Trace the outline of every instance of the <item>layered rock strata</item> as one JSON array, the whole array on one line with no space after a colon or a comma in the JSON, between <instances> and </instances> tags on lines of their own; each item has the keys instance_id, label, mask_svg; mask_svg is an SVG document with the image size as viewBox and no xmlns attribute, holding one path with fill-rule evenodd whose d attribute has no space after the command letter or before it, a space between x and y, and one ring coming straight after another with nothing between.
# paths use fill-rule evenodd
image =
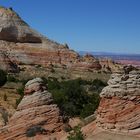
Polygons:
<instances>
[{"instance_id":1,"label":"layered rock strata","mask_svg":"<svg viewBox=\"0 0 140 140\"><path fill-rule=\"evenodd\" d=\"M5 52L1 51L0 54L0 69L1 69L10 73L18 73L20 70L17 64L11 61L8 56Z\"/></svg>"},{"instance_id":2,"label":"layered rock strata","mask_svg":"<svg viewBox=\"0 0 140 140\"><path fill-rule=\"evenodd\" d=\"M28 82L25 86L25 94L22 100L19 105L18 104L17 110L14 115L10 118L8 125L0 129L0 139L3 140L25 140L31 138L35 138L33 139L40 138L46 138L46 140L53 134L57 133L61 131L63 127L63 119L60 113L60 111L56 104L53 103L52 94L47 91L45 85L44 87L43 82L39 77Z\"/></svg>"},{"instance_id":3,"label":"layered rock strata","mask_svg":"<svg viewBox=\"0 0 140 140\"><path fill-rule=\"evenodd\" d=\"M87 54L82 57L77 59L76 61L72 66L72 68L77 69L82 71L83 70L88 70L86 71L90 70L88 71L93 70L101 70L102 68L102 67L99 61L98 62L98 58L97 60L94 56Z\"/></svg>"},{"instance_id":4,"label":"layered rock strata","mask_svg":"<svg viewBox=\"0 0 140 140\"><path fill-rule=\"evenodd\" d=\"M28 26L27 23L24 22L19 16L16 12L14 12L12 8L6 8L0 7L0 40L4 40L14 42L20 42L25 43L23 42L37 43L41 43L41 36L35 31Z\"/></svg>"},{"instance_id":5,"label":"layered rock strata","mask_svg":"<svg viewBox=\"0 0 140 140\"><path fill-rule=\"evenodd\" d=\"M77 53L74 51L69 49L67 44L63 45L48 39L32 29L31 28L28 24L24 22L16 12L11 9L13 8L5 8L1 7L0 10L0 52L4 52L6 53L9 60L13 63L17 65L32 65L32 66L36 65L40 65L44 67L59 67L67 69L83 71L94 71L103 70L101 69L111 72L109 71L111 70L106 68L107 65L103 65L96 59L93 56L89 55L82 57ZM0 63L2 63L1 61L0 59ZM113 63L112 64L115 66Z\"/></svg>"},{"instance_id":6,"label":"layered rock strata","mask_svg":"<svg viewBox=\"0 0 140 140\"><path fill-rule=\"evenodd\" d=\"M101 101L98 109L97 124L104 129L117 131L120 132L132 133L132 134L140 136L140 71L138 70L133 70L133 69L129 67L128 69L126 66L123 72L119 72L112 74L111 78L108 82L108 86L104 88L100 95L101 97Z\"/></svg>"}]
</instances>

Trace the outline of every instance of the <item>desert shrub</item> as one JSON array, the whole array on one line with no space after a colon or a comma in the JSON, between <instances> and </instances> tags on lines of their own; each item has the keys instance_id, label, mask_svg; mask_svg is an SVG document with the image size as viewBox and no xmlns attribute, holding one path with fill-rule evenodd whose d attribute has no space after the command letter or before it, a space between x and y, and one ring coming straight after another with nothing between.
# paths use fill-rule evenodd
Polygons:
<instances>
[{"instance_id":1,"label":"desert shrub","mask_svg":"<svg viewBox=\"0 0 140 140\"><path fill-rule=\"evenodd\" d=\"M63 128L63 129L65 132L69 132L73 129L72 128L70 125L66 124L65 124Z\"/></svg>"},{"instance_id":2,"label":"desert shrub","mask_svg":"<svg viewBox=\"0 0 140 140\"><path fill-rule=\"evenodd\" d=\"M53 68L51 68L50 72L53 73L55 72L55 69Z\"/></svg>"},{"instance_id":3,"label":"desert shrub","mask_svg":"<svg viewBox=\"0 0 140 140\"><path fill-rule=\"evenodd\" d=\"M17 89L17 92L20 96L20 98L16 99L16 106L18 106L18 105L21 101L24 95L24 86L22 86L22 87Z\"/></svg>"},{"instance_id":4,"label":"desert shrub","mask_svg":"<svg viewBox=\"0 0 140 140\"><path fill-rule=\"evenodd\" d=\"M43 66L39 65L34 66L37 68L41 68Z\"/></svg>"},{"instance_id":5,"label":"desert shrub","mask_svg":"<svg viewBox=\"0 0 140 140\"><path fill-rule=\"evenodd\" d=\"M10 82L15 82L16 83L20 81L14 77L15 76L9 75L7 77L7 81Z\"/></svg>"},{"instance_id":6,"label":"desert shrub","mask_svg":"<svg viewBox=\"0 0 140 140\"><path fill-rule=\"evenodd\" d=\"M4 71L0 69L0 87L4 85L7 81L7 73Z\"/></svg>"},{"instance_id":7,"label":"desert shrub","mask_svg":"<svg viewBox=\"0 0 140 140\"><path fill-rule=\"evenodd\" d=\"M84 104L85 104L88 98L88 96L86 92L84 90L80 84L78 80L71 80L69 81L61 82L59 86L59 89L57 85L57 89L53 89L52 91L55 103L59 104L58 105L61 109L65 115L72 116L79 116L80 114L81 109L82 111L83 105Z\"/></svg>"},{"instance_id":8,"label":"desert shrub","mask_svg":"<svg viewBox=\"0 0 140 140\"><path fill-rule=\"evenodd\" d=\"M39 134L46 133L46 130L40 126L33 126L29 128L28 128L26 132L26 136L29 137L34 137L36 134L41 133Z\"/></svg>"},{"instance_id":9,"label":"desert shrub","mask_svg":"<svg viewBox=\"0 0 140 140\"><path fill-rule=\"evenodd\" d=\"M57 79L53 78L55 79L49 79L47 80L48 86L48 90L59 89L60 89L60 83Z\"/></svg>"},{"instance_id":10,"label":"desert shrub","mask_svg":"<svg viewBox=\"0 0 140 140\"><path fill-rule=\"evenodd\" d=\"M21 87L17 89L17 93L22 96L24 95L24 86Z\"/></svg>"},{"instance_id":11,"label":"desert shrub","mask_svg":"<svg viewBox=\"0 0 140 140\"><path fill-rule=\"evenodd\" d=\"M107 86L107 83L102 81L103 80L98 79L94 79L96 80L93 80L90 88L91 92L93 90L94 91L98 91L96 92L100 93L102 89L106 86Z\"/></svg>"},{"instance_id":12,"label":"desert shrub","mask_svg":"<svg viewBox=\"0 0 140 140\"><path fill-rule=\"evenodd\" d=\"M80 117L84 118L91 115L92 113L93 115L95 111L98 107L100 101L100 97L98 93L93 93L95 94L89 95L88 101L87 105L86 103L85 105L81 111L80 116Z\"/></svg>"},{"instance_id":13,"label":"desert shrub","mask_svg":"<svg viewBox=\"0 0 140 140\"><path fill-rule=\"evenodd\" d=\"M88 116L89 116L94 113L95 109L94 110L94 105L92 104L86 104L83 108L80 114L80 117L84 118Z\"/></svg>"},{"instance_id":14,"label":"desert shrub","mask_svg":"<svg viewBox=\"0 0 140 140\"><path fill-rule=\"evenodd\" d=\"M13 11L13 8L11 7L8 8L12 11Z\"/></svg>"},{"instance_id":15,"label":"desert shrub","mask_svg":"<svg viewBox=\"0 0 140 140\"><path fill-rule=\"evenodd\" d=\"M23 84L21 85L24 85L30 80L32 79L30 78L28 79L23 79L19 81Z\"/></svg>"},{"instance_id":16,"label":"desert shrub","mask_svg":"<svg viewBox=\"0 0 140 140\"><path fill-rule=\"evenodd\" d=\"M4 120L5 126L8 121L9 114L8 113L5 109L1 109L0 111L3 119L4 119Z\"/></svg>"},{"instance_id":17,"label":"desert shrub","mask_svg":"<svg viewBox=\"0 0 140 140\"><path fill-rule=\"evenodd\" d=\"M84 88L83 89L83 85L90 84L91 84L91 82L80 79L75 79L77 80L73 80L58 82L60 81L54 80L56 81L50 80L48 82L48 87L49 91L53 94L54 101L60 108L63 112L64 115L67 115L71 117L77 116L86 117L92 113L94 113L95 109L96 108L97 108L98 103L95 104L95 100L99 102L99 95L93 96L92 95L93 100L89 99L91 98L91 95L88 95ZM86 108L88 106L90 106L90 109L89 107L87 111ZM98 101L97 99L98 97Z\"/></svg>"},{"instance_id":18,"label":"desert shrub","mask_svg":"<svg viewBox=\"0 0 140 140\"><path fill-rule=\"evenodd\" d=\"M83 135L79 126L77 126L73 129L74 130L70 132L68 138L67 136L68 140L84 140L84 135Z\"/></svg>"},{"instance_id":19,"label":"desert shrub","mask_svg":"<svg viewBox=\"0 0 140 140\"><path fill-rule=\"evenodd\" d=\"M68 44L66 43L63 45L67 48L69 48Z\"/></svg>"},{"instance_id":20,"label":"desert shrub","mask_svg":"<svg viewBox=\"0 0 140 140\"><path fill-rule=\"evenodd\" d=\"M18 106L21 101L23 97L19 97L21 98L16 99L16 108Z\"/></svg>"},{"instance_id":21,"label":"desert shrub","mask_svg":"<svg viewBox=\"0 0 140 140\"><path fill-rule=\"evenodd\" d=\"M7 96L8 95L4 94L3 99L5 101L7 101Z\"/></svg>"},{"instance_id":22,"label":"desert shrub","mask_svg":"<svg viewBox=\"0 0 140 140\"><path fill-rule=\"evenodd\" d=\"M99 89L102 89L106 84L98 79L93 81L89 81L83 80L79 78L79 79L64 81L59 82L56 78L53 78L51 77L47 79L45 78L41 78L45 81L43 82L48 85L48 90L52 93L54 101L59 107L62 111L63 115L67 116L72 117L78 116L84 118L94 113L94 112L97 108L99 104L100 99L99 96ZM85 88L84 88L87 84L88 85L92 88L89 95ZM92 90L92 95L91 93ZM93 86L94 84L94 88Z\"/></svg>"}]
</instances>

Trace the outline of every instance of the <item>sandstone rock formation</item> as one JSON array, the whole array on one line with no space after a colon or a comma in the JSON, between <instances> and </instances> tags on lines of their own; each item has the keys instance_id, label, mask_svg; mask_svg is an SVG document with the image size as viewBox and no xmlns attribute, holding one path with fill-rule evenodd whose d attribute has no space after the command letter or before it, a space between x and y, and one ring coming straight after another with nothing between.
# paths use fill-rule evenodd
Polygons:
<instances>
[{"instance_id":1,"label":"sandstone rock formation","mask_svg":"<svg viewBox=\"0 0 140 140\"><path fill-rule=\"evenodd\" d=\"M110 72L110 69L107 69L108 65L103 65L96 59L93 56L89 55L82 57L79 54L72 50L70 50L67 44L63 45L50 40L47 38L41 35L29 27L29 25L22 20L17 13L10 8L0 8L0 52L5 52L9 61L16 65L21 67L24 65L29 65L31 66L40 65L46 68L49 68L50 66L54 68L59 67L63 69L64 68L68 70L71 69L71 71L92 71L90 72L104 70ZM110 64L115 67L117 66L112 63ZM0 62L4 59L3 57L0 61ZM8 62L3 61L6 63Z\"/></svg>"},{"instance_id":2,"label":"sandstone rock formation","mask_svg":"<svg viewBox=\"0 0 140 140\"><path fill-rule=\"evenodd\" d=\"M86 71L91 70L101 70L102 68L102 67L99 62L98 59L97 59L93 56L89 54L87 54L82 57L78 59L77 59L76 63L73 64L73 68L80 70L88 70Z\"/></svg>"},{"instance_id":3,"label":"sandstone rock formation","mask_svg":"<svg viewBox=\"0 0 140 140\"><path fill-rule=\"evenodd\" d=\"M5 52L1 51L0 54L0 69L4 70L10 73L18 73L19 71L19 69L16 63L12 62L8 57L8 56Z\"/></svg>"},{"instance_id":4,"label":"sandstone rock formation","mask_svg":"<svg viewBox=\"0 0 140 140\"><path fill-rule=\"evenodd\" d=\"M12 10L12 8L5 8L1 7L0 10L0 40L4 40L14 42L26 42L37 43L41 43L41 39L40 35L29 27L17 14L17 13Z\"/></svg>"},{"instance_id":5,"label":"sandstone rock formation","mask_svg":"<svg viewBox=\"0 0 140 140\"><path fill-rule=\"evenodd\" d=\"M113 74L112 74L111 78L108 82L108 86L104 88L100 95L101 97L101 101L98 109L97 124L100 127L104 129L110 130L118 132L123 132L131 134L140 136L140 71L135 69L132 68L134 67L125 67L123 72L117 72Z\"/></svg>"},{"instance_id":6,"label":"sandstone rock formation","mask_svg":"<svg viewBox=\"0 0 140 140\"><path fill-rule=\"evenodd\" d=\"M22 100L19 105L18 104L17 110L14 115L10 118L8 125L0 129L0 139L3 140L26 140L30 138L34 137L34 139L41 139L45 138L45 140L49 140L50 137L55 134L56 138L60 139L59 138L59 135L56 134L62 131L63 125L63 119L60 113L60 111L56 104L53 103L52 95L48 92L43 84L42 78L41 80L39 77L28 82L25 86L25 94Z\"/></svg>"}]
</instances>

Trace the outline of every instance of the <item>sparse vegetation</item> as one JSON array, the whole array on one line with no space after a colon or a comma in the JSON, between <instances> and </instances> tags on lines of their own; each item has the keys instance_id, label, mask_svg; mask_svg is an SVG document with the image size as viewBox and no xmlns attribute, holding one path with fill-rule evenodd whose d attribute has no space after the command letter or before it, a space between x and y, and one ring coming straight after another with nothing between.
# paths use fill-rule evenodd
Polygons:
<instances>
[{"instance_id":1,"label":"sparse vegetation","mask_svg":"<svg viewBox=\"0 0 140 140\"><path fill-rule=\"evenodd\" d=\"M4 94L3 99L5 101L7 101L7 96L8 95Z\"/></svg>"},{"instance_id":2,"label":"sparse vegetation","mask_svg":"<svg viewBox=\"0 0 140 140\"><path fill-rule=\"evenodd\" d=\"M93 79L91 86L89 90L94 91L100 93L102 89L106 86L107 86L107 83L102 81L103 80L96 79L94 81Z\"/></svg>"},{"instance_id":3,"label":"sparse vegetation","mask_svg":"<svg viewBox=\"0 0 140 140\"><path fill-rule=\"evenodd\" d=\"M7 81L7 73L4 71L0 69L0 87L4 85Z\"/></svg>"},{"instance_id":4,"label":"sparse vegetation","mask_svg":"<svg viewBox=\"0 0 140 140\"><path fill-rule=\"evenodd\" d=\"M53 95L54 101L60 108L63 112L63 114L67 116L72 117L78 116L84 118L94 113L94 112L97 108L99 104L100 99L99 97L99 93L104 86L107 84L97 79L93 81L88 81L80 79L65 81L60 82L55 78L47 79L43 78L45 83L48 84L48 89ZM88 86L87 85L91 87L89 88L90 94L85 90L84 86Z\"/></svg>"},{"instance_id":5,"label":"sparse vegetation","mask_svg":"<svg viewBox=\"0 0 140 140\"><path fill-rule=\"evenodd\" d=\"M0 110L1 112L2 117L4 120L5 126L8 121L8 112L4 109L2 110Z\"/></svg>"},{"instance_id":6,"label":"sparse vegetation","mask_svg":"<svg viewBox=\"0 0 140 140\"><path fill-rule=\"evenodd\" d=\"M13 8L11 7L8 8L12 11L13 11Z\"/></svg>"},{"instance_id":7,"label":"sparse vegetation","mask_svg":"<svg viewBox=\"0 0 140 140\"><path fill-rule=\"evenodd\" d=\"M70 132L68 138L67 136L68 140L84 140L84 136L81 131L81 128L78 126L77 126L73 129L74 130Z\"/></svg>"},{"instance_id":8,"label":"sparse vegetation","mask_svg":"<svg viewBox=\"0 0 140 140\"><path fill-rule=\"evenodd\" d=\"M68 50L69 48L69 47L67 43L65 43L64 45Z\"/></svg>"},{"instance_id":9,"label":"sparse vegetation","mask_svg":"<svg viewBox=\"0 0 140 140\"><path fill-rule=\"evenodd\" d=\"M50 72L53 73L55 72L54 68L51 68Z\"/></svg>"},{"instance_id":10,"label":"sparse vegetation","mask_svg":"<svg viewBox=\"0 0 140 140\"><path fill-rule=\"evenodd\" d=\"M14 77L16 76L8 75L7 77L7 81L9 82L13 82L16 83L20 81Z\"/></svg>"},{"instance_id":11,"label":"sparse vegetation","mask_svg":"<svg viewBox=\"0 0 140 140\"><path fill-rule=\"evenodd\" d=\"M33 137L38 133L42 134L46 133L46 130L40 126L36 125L38 126L33 126L29 128L26 132L26 136L29 137Z\"/></svg>"},{"instance_id":12,"label":"sparse vegetation","mask_svg":"<svg viewBox=\"0 0 140 140\"><path fill-rule=\"evenodd\" d=\"M18 105L22 99L24 95L24 86L22 86L22 87L17 89L17 92L20 96L20 98L16 100L16 106L18 106Z\"/></svg>"},{"instance_id":13,"label":"sparse vegetation","mask_svg":"<svg viewBox=\"0 0 140 140\"><path fill-rule=\"evenodd\" d=\"M22 96L23 96L24 92L24 87L19 88L17 89L17 93Z\"/></svg>"}]
</instances>

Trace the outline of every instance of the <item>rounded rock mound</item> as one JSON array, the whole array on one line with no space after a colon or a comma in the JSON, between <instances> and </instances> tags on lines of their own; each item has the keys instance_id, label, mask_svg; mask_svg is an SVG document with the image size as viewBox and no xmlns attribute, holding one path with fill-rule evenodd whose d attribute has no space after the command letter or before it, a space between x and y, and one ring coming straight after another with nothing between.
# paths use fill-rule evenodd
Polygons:
<instances>
[{"instance_id":1,"label":"rounded rock mound","mask_svg":"<svg viewBox=\"0 0 140 140\"><path fill-rule=\"evenodd\" d=\"M10 140L14 139L19 140L28 140L29 138L40 139L44 139L49 140L49 138L56 137L59 139L59 133L63 132L63 127L64 123L63 122L63 118L59 109L56 104L53 103L53 101L52 94L47 91L42 79L40 78L36 78L34 79L29 81L25 86L25 94L23 98L17 108L17 110L14 115L10 118L8 125L7 125L0 129L0 139L3 140Z\"/></svg>"}]
</instances>

